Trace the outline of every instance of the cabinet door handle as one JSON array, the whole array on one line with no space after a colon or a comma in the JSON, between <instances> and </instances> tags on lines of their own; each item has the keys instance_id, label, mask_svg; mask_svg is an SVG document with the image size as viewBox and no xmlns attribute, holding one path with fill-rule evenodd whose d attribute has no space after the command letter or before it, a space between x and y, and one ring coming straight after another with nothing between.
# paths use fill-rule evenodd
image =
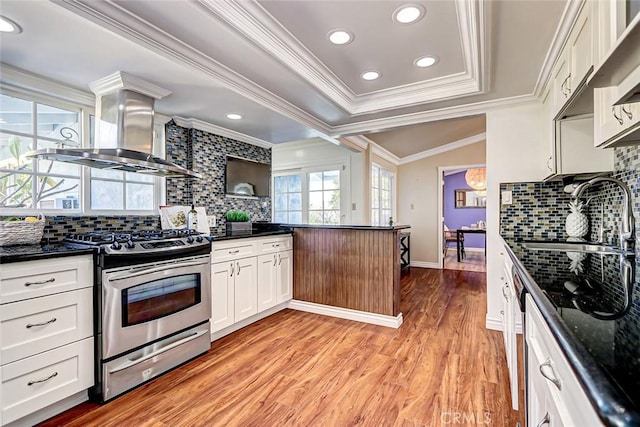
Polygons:
<instances>
[{"instance_id":1,"label":"cabinet door handle","mask_svg":"<svg viewBox=\"0 0 640 427\"><path fill-rule=\"evenodd\" d=\"M30 323L26 325L26 328L29 329L33 327L43 326L48 324L56 322L57 318L53 318L49 320L44 322L32 324Z\"/></svg>"},{"instance_id":2,"label":"cabinet door handle","mask_svg":"<svg viewBox=\"0 0 640 427\"><path fill-rule=\"evenodd\" d=\"M615 106L612 106L612 113L614 117L618 122L621 125L623 125L623 121L622 117L617 115L615 110Z\"/></svg>"},{"instance_id":3,"label":"cabinet door handle","mask_svg":"<svg viewBox=\"0 0 640 427\"><path fill-rule=\"evenodd\" d=\"M627 116L629 120L633 120L633 116L632 112L627 110L627 105L625 104L623 105L622 105L621 109Z\"/></svg>"},{"instance_id":4,"label":"cabinet door handle","mask_svg":"<svg viewBox=\"0 0 640 427\"><path fill-rule=\"evenodd\" d=\"M546 358L548 359L539 366L539 370L542 376L554 384L558 389L559 390L561 390L561 385L560 380L556 377L550 358ZM544 368L549 368L551 371L551 375L545 373Z\"/></svg>"},{"instance_id":5,"label":"cabinet door handle","mask_svg":"<svg viewBox=\"0 0 640 427\"><path fill-rule=\"evenodd\" d=\"M504 315L504 310L500 310L500 314L503 315Z\"/></svg>"},{"instance_id":6,"label":"cabinet door handle","mask_svg":"<svg viewBox=\"0 0 640 427\"><path fill-rule=\"evenodd\" d=\"M541 427L550 423L550 417L548 413L548 411L543 418L537 425L537 427Z\"/></svg>"},{"instance_id":7,"label":"cabinet door handle","mask_svg":"<svg viewBox=\"0 0 640 427\"><path fill-rule=\"evenodd\" d=\"M507 293L506 290L508 289L508 285L505 285L502 289L502 293L504 298L508 301L509 298Z\"/></svg>"},{"instance_id":8,"label":"cabinet door handle","mask_svg":"<svg viewBox=\"0 0 640 427\"><path fill-rule=\"evenodd\" d=\"M275 248L279 247L281 245L279 244L272 244L272 247Z\"/></svg>"},{"instance_id":9,"label":"cabinet door handle","mask_svg":"<svg viewBox=\"0 0 640 427\"><path fill-rule=\"evenodd\" d=\"M547 161L547 168L552 172L553 172L552 165L551 167L551 163L553 159L553 158L554 157L550 156Z\"/></svg>"},{"instance_id":10,"label":"cabinet door handle","mask_svg":"<svg viewBox=\"0 0 640 427\"><path fill-rule=\"evenodd\" d=\"M273 266L276 266L277 258L276 260L276 256L274 253L273 258Z\"/></svg>"},{"instance_id":11,"label":"cabinet door handle","mask_svg":"<svg viewBox=\"0 0 640 427\"><path fill-rule=\"evenodd\" d=\"M26 282L25 281L24 286L28 287L34 285L39 285L51 283L55 282L55 278L53 277L51 278L46 280L33 282Z\"/></svg>"},{"instance_id":12,"label":"cabinet door handle","mask_svg":"<svg viewBox=\"0 0 640 427\"><path fill-rule=\"evenodd\" d=\"M281 256L282 255L278 254L278 265L281 265L281 260L282 262Z\"/></svg>"},{"instance_id":13,"label":"cabinet door handle","mask_svg":"<svg viewBox=\"0 0 640 427\"><path fill-rule=\"evenodd\" d=\"M241 267L238 261L237 264L237 276L239 276L241 269Z\"/></svg>"},{"instance_id":14,"label":"cabinet door handle","mask_svg":"<svg viewBox=\"0 0 640 427\"><path fill-rule=\"evenodd\" d=\"M34 384L41 383L45 382L57 376L58 374L59 373L55 372L46 378L41 380L33 380L28 382L27 385L30 386Z\"/></svg>"},{"instance_id":15,"label":"cabinet door handle","mask_svg":"<svg viewBox=\"0 0 640 427\"><path fill-rule=\"evenodd\" d=\"M233 277L235 268L235 266L233 262L231 264L231 270L230 277Z\"/></svg>"}]
</instances>

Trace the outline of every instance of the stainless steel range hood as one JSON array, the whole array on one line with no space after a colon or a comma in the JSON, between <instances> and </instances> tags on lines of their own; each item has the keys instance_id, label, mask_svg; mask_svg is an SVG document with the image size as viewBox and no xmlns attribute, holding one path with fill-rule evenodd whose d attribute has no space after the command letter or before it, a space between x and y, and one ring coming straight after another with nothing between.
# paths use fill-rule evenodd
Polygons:
<instances>
[{"instance_id":1,"label":"stainless steel range hood","mask_svg":"<svg viewBox=\"0 0 640 427\"><path fill-rule=\"evenodd\" d=\"M123 73L117 73L106 78L111 91L101 94L96 91L96 128L95 149L50 148L33 151L25 154L29 157L77 164L93 168L117 170L166 177L178 177L201 178L199 174L153 155L153 138L154 98L140 92L120 87L113 91L113 81L116 80L123 87L124 77L133 78ZM150 87L140 85L141 80L135 79L139 87Z\"/></svg>"}]
</instances>

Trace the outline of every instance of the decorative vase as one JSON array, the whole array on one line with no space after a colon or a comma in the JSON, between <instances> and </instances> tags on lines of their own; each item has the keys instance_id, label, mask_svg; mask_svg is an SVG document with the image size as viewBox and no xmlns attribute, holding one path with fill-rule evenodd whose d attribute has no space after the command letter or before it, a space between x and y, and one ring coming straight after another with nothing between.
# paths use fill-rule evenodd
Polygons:
<instances>
[{"instance_id":1,"label":"decorative vase","mask_svg":"<svg viewBox=\"0 0 640 427\"><path fill-rule=\"evenodd\" d=\"M226 230L227 234L233 235L244 234L251 234L252 230L252 222L232 222L226 221Z\"/></svg>"},{"instance_id":2,"label":"decorative vase","mask_svg":"<svg viewBox=\"0 0 640 427\"><path fill-rule=\"evenodd\" d=\"M571 237L576 237L581 238L587 234L589 226L589 222L587 216L583 213L583 209L588 204L578 200L571 200L569 206L571 213L567 216L565 226L567 234Z\"/></svg>"}]
</instances>

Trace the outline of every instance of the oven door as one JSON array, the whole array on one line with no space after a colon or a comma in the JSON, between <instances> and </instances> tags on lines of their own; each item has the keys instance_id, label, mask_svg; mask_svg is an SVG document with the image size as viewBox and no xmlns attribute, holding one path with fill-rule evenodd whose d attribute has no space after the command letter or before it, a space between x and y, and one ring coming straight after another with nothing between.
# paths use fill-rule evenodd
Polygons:
<instances>
[{"instance_id":1,"label":"oven door","mask_svg":"<svg viewBox=\"0 0 640 427\"><path fill-rule=\"evenodd\" d=\"M209 319L211 315L210 255L198 256L112 269L103 271L102 278L103 287L102 336L102 359L108 359L178 332Z\"/></svg>"}]
</instances>

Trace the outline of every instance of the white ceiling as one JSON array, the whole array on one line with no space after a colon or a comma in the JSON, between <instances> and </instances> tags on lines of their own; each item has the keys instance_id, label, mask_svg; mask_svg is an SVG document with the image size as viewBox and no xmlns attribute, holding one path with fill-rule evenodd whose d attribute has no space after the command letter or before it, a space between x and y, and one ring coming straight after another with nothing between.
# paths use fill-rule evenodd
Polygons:
<instances>
[{"instance_id":1,"label":"white ceiling","mask_svg":"<svg viewBox=\"0 0 640 427\"><path fill-rule=\"evenodd\" d=\"M271 1L168 0L158 1L33 0L29 1L2 0L0 13L21 24L23 32L0 36L0 61L4 64L34 73L88 92L88 83L121 70L170 90L172 94L156 103L156 110L166 115L192 118L274 144L317 136L336 136L387 130L431 120L443 111L454 111L461 106L515 97L532 97L541 87L540 75L565 6L565 0L417 1L427 9L424 19L406 26L393 22L390 14L404 2L367 0L334 2L321 0ZM344 28L355 33L355 41L345 46L330 45L326 37L329 29ZM425 54L437 55L441 61L430 69L417 69L411 61ZM367 83L359 78L360 73L372 67L382 73L381 79ZM229 112L241 113L245 119L232 122L224 116ZM3 73L2 80L7 83L13 73Z\"/></svg>"}]
</instances>

